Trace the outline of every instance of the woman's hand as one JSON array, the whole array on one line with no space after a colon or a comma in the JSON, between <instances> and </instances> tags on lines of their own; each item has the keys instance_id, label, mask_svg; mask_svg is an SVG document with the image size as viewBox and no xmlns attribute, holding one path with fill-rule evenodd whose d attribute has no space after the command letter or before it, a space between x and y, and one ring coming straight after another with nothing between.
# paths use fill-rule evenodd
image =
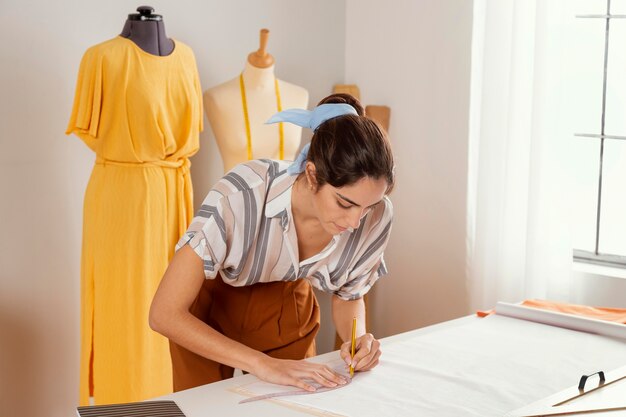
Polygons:
<instances>
[{"instance_id":1,"label":"woman's hand","mask_svg":"<svg viewBox=\"0 0 626 417\"><path fill-rule=\"evenodd\" d=\"M355 371L368 371L375 367L379 362L379 358L381 354L380 343L371 333L367 333L356 339L355 353L354 358L351 359L351 341L344 342L341 346L340 355L344 361L348 366L352 365Z\"/></svg>"},{"instance_id":2,"label":"woman's hand","mask_svg":"<svg viewBox=\"0 0 626 417\"><path fill-rule=\"evenodd\" d=\"M267 356L265 356L251 372L259 378L265 381L277 384L295 386L308 391L314 391L317 389L309 383L313 381L325 387L334 387L348 383L343 377L325 365L313 363L303 360L292 360L278 359Z\"/></svg>"}]
</instances>

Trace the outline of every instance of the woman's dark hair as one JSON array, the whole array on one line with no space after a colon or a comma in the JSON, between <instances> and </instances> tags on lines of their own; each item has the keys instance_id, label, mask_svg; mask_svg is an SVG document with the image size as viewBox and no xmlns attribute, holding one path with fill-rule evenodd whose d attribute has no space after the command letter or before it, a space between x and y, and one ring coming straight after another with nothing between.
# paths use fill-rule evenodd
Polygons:
<instances>
[{"instance_id":1,"label":"woman's dark hair","mask_svg":"<svg viewBox=\"0 0 626 417\"><path fill-rule=\"evenodd\" d=\"M376 179L384 178L388 182L387 194L391 191L394 185L394 160L388 137L382 128L374 121L366 116L363 107L357 99L350 95L338 93L330 95L319 102L318 105L332 103L347 103L356 109L358 116L352 115L344 115L330 119L322 123L314 133L307 159L315 164L317 185L321 186L327 183L335 187L340 187L353 184L365 177Z\"/></svg>"}]
</instances>

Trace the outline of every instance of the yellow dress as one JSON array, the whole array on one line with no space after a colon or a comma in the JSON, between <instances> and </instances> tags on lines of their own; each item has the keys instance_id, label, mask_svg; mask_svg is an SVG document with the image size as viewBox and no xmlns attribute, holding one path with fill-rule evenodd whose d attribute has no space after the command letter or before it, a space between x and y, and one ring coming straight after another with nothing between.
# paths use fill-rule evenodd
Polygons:
<instances>
[{"instance_id":1,"label":"yellow dress","mask_svg":"<svg viewBox=\"0 0 626 417\"><path fill-rule=\"evenodd\" d=\"M202 96L194 54L188 46L176 41L173 53L164 57L148 54L127 38L117 37L87 49L81 62L72 113L66 133L75 133L96 153L96 161L85 193L81 269L81 314L80 405L87 405L91 395L100 404L142 400L172 392L172 379L168 340L149 329L148 312L153 295L173 253L176 242L185 231L193 215L192 194L188 157L197 152L202 124Z\"/></svg>"}]
</instances>

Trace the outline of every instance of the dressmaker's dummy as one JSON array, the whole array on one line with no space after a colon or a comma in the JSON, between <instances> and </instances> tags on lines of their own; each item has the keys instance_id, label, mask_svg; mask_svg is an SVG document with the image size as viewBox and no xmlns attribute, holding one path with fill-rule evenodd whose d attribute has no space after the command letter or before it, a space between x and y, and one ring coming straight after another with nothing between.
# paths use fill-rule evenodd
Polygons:
<instances>
[{"instance_id":1,"label":"dressmaker's dummy","mask_svg":"<svg viewBox=\"0 0 626 417\"><path fill-rule=\"evenodd\" d=\"M247 160L260 158L281 159L279 125L264 125L265 121L278 111L274 69L274 58L265 51L269 30L262 29L260 50L250 53L242 73L243 79L246 108L249 120L251 151L251 156L249 153L240 76L208 90L204 93L204 106L223 160L225 173L237 164ZM278 79L281 109L296 108L306 109L308 104L308 92L303 88ZM282 159L294 160L301 141L301 128L292 124L283 124L284 142Z\"/></svg>"},{"instance_id":2,"label":"dressmaker's dummy","mask_svg":"<svg viewBox=\"0 0 626 417\"><path fill-rule=\"evenodd\" d=\"M141 6L136 9L140 13L129 14L120 36L127 38L133 41L143 50L153 55L164 56L171 54L174 49L174 42L166 36L162 16L153 13L154 9L149 6Z\"/></svg>"},{"instance_id":3,"label":"dressmaker's dummy","mask_svg":"<svg viewBox=\"0 0 626 417\"><path fill-rule=\"evenodd\" d=\"M174 246L193 218L192 188L189 158L199 150L199 133L203 128L202 93L194 53L188 45L166 38L162 19L148 6L139 8L140 14L130 14L122 34L88 48L81 59L73 107L66 133L78 135L95 154L96 158L84 198L81 268L81 331L79 405L135 402L164 395L172 392L172 375L168 340L150 329L147 317L153 296L174 252Z\"/></svg>"}]
</instances>

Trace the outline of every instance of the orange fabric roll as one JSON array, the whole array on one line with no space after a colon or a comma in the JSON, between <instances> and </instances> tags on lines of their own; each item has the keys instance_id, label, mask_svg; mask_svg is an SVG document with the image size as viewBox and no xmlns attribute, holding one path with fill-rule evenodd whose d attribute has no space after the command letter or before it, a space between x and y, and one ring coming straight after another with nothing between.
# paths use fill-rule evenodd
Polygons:
<instances>
[{"instance_id":1,"label":"orange fabric roll","mask_svg":"<svg viewBox=\"0 0 626 417\"><path fill-rule=\"evenodd\" d=\"M600 320L609 321L622 324L626 324L626 309L622 308L595 307L583 305L535 299L522 301L521 305L527 307L534 308L590 318ZM482 318L495 313L495 309L489 310L480 310L476 312L477 316Z\"/></svg>"}]
</instances>

